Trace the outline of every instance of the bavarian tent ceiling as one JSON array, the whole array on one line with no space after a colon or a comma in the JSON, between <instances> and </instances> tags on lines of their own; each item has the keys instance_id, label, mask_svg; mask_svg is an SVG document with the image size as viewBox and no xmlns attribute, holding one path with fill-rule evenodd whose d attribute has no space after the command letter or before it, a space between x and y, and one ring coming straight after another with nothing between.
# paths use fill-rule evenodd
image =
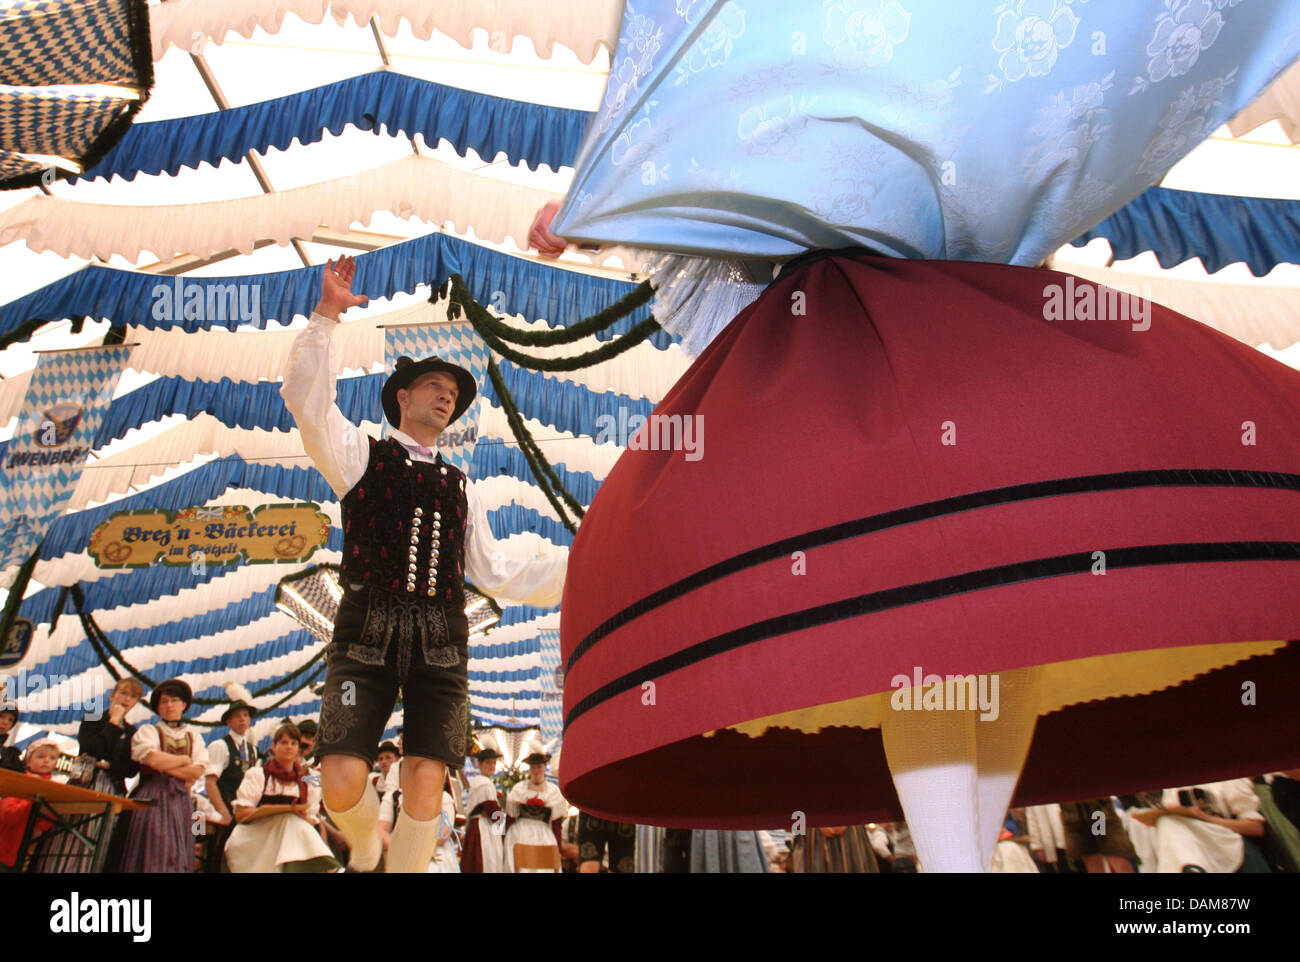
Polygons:
<instances>
[{"instance_id":1,"label":"bavarian tent ceiling","mask_svg":"<svg viewBox=\"0 0 1300 962\"><path fill-rule=\"evenodd\" d=\"M639 261L625 251L547 261L521 251L534 211L567 188L588 113L600 102L623 4L610 0L326 2L322 0L177 0L150 6L154 92L122 139L80 178L0 193L0 448L12 438L37 353L100 343L115 326L133 346L87 466L64 512L49 530L19 613L38 627L23 667L60 685L20 701L25 732L74 733L83 709L76 697L109 676L63 588L80 584L85 609L123 659L152 679L182 674L202 698L221 699L228 681L251 688L259 708L278 703L254 725L261 739L283 718L316 715L311 671L282 681L320 652L324 643L275 606L275 585L288 574L340 556L339 503L307 458L275 383L319 290L321 264L344 253L358 255L358 287L372 299L338 330L340 405L348 419L377 434L386 327L443 319L446 309L428 302L431 286L459 272L476 298L517 326L542 330L572 325L632 291ZM1183 160L1164 181L1053 258L1053 265L1123 289L1135 289L1297 365L1300 336L1300 68L1293 67L1250 109ZM648 414L691 361L676 339L661 331L614 359L572 371L538 371L495 355L502 381L564 488L585 507L618 456L631 416ZM314 501L331 521L328 546L303 564L105 570L86 551L92 530L113 511L256 505ZM518 559L567 550L573 536L535 476L509 423L509 402L488 382L470 475L503 549ZM559 611L510 606L490 633L470 640L472 714L479 724L558 724L558 708L544 716L542 692L558 656ZM256 316L156 318L155 290L178 279L203 286L235 278L260 284ZM653 303L603 333L560 348L532 348L534 356L569 356L591 350L648 316Z\"/></svg>"}]
</instances>

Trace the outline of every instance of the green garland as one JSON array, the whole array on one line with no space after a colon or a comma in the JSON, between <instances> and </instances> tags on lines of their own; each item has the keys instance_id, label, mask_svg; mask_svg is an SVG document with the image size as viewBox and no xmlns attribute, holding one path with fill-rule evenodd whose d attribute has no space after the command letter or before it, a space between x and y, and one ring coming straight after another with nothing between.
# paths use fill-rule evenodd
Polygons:
<instances>
[{"instance_id":1,"label":"green garland","mask_svg":"<svg viewBox=\"0 0 1300 962\"><path fill-rule=\"evenodd\" d=\"M573 342L608 327L650 301L655 293L647 280L609 308L564 329L552 331L522 331L502 322L476 302L459 274L453 274L434 296L448 297L448 318L464 315L491 350L528 369L540 371L569 371L591 366L623 353L648 338L659 326L652 316L623 335L595 350L569 358L538 358L516 352L505 344L506 339L519 344L542 346ZM579 519L585 515L583 507L567 490L525 425L523 417L494 360L489 358L488 372L512 431L535 479L566 529L576 534L576 524L569 514Z\"/></svg>"},{"instance_id":2,"label":"green garland","mask_svg":"<svg viewBox=\"0 0 1300 962\"><path fill-rule=\"evenodd\" d=\"M494 360L489 359L488 374L500 399L510 427L519 442L521 450L535 479L567 530L576 534L576 526L566 513L556 494L557 490L563 500L580 519L585 513L577 500L566 490L549 462L541 452L524 423L513 397L501 377Z\"/></svg>"},{"instance_id":3,"label":"green garland","mask_svg":"<svg viewBox=\"0 0 1300 962\"><path fill-rule=\"evenodd\" d=\"M638 345L661 327L653 317L638 324L625 334L590 352L566 358L540 358L516 352L491 332L491 326L497 320L472 298L459 274L450 277L450 300L448 317L457 317L461 311L492 350L514 363L537 371L571 371L595 365L616 356Z\"/></svg>"},{"instance_id":4,"label":"green garland","mask_svg":"<svg viewBox=\"0 0 1300 962\"><path fill-rule=\"evenodd\" d=\"M11 586L0 619L0 646L6 643L15 622L28 585L43 546L43 540L19 569Z\"/></svg>"},{"instance_id":5,"label":"green garland","mask_svg":"<svg viewBox=\"0 0 1300 962\"><path fill-rule=\"evenodd\" d=\"M86 635L97 655L114 680L119 680L121 676L113 666L112 660L116 660L130 675L138 680L150 691L157 686L157 682L132 665L114 645L88 612L84 611L84 595L79 584L70 587L76 609ZM322 659L327 649L323 649L298 668L279 679L261 686L257 691L250 692L252 697L259 697L275 690L296 678ZM311 678L289 692L282 698L262 710L263 712L280 706L320 678L319 670ZM201 706L213 706L227 704L229 699L202 698L195 696L192 703ZM194 720L190 723L206 726L215 726L221 723Z\"/></svg>"},{"instance_id":6,"label":"green garland","mask_svg":"<svg viewBox=\"0 0 1300 962\"><path fill-rule=\"evenodd\" d=\"M86 613L79 612L79 618L87 638L98 657L114 681L114 686L122 677L110 661L107 653L100 643L97 636L98 628Z\"/></svg>"},{"instance_id":7,"label":"green garland","mask_svg":"<svg viewBox=\"0 0 1300 962\"><path fill-rule=\"evenodd\" d=\"M484 310L477 320L499 339L523 346L550 346L573 343L605 329L650 301L655 293L648 280L640 284L630 293L606 309L571 326L550 330L522 330L507 324ZM459 283L462 298L469 296L459 275L455 275L437 292L437 296L448 296Z\"/></svg>"},{"instance_id":8,"label":"green garland","mask_svg":"<svg viewBox=\"0 0 1300 962\"><path fill-rule=\"evenodd\" d=\"M6 349L12 345L28 340L41 328L52 322L46 319L32 319L18 326L6 334L0 336L0 351ZM86 317L71 318L71 335L80 334L84 326Z\"/></svg>"}]
</instances>

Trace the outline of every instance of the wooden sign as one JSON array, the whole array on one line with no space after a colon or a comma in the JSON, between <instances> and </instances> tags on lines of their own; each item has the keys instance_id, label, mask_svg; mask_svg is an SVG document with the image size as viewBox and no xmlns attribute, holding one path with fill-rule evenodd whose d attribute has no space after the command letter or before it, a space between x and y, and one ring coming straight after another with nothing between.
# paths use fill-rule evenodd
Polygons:
<instances>
[{"instance_id":1,"label":"wooden sign","mask_svg":"<svg viewBox=\"0 0 1300 962\"><path fill-rule=\"evenodd\" d=\"M177 512L147 509L116 513L96 528L87 547L98 568L137 568L159 563L176 566L234 565L241 563L279 563L304 561L329 541L330 521L314 503L264 505L254 510L241 506L185 508Z\"/></svg>"}]
</instances>

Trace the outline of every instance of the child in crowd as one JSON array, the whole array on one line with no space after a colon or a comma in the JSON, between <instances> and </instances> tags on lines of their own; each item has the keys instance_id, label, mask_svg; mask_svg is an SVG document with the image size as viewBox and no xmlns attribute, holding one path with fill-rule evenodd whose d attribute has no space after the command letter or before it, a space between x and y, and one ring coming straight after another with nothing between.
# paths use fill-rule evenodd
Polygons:
<instances>
[{"instance_id":1,"label":"child in crowd","mask_svg":"<svg viewBox=\"0 0 1300 962\"><path fill-rule=\"evenodd\" d=\"M0 799L0 863L16 870L21 867L16 865L18 851L31 810L32 801L22 798L10 797ZM57 743L50 739L40 739L30 744L24 757L25 775L51 780L61 751ZM42 818L37 821L33 834L38 835L53 825L52 821Z\"/></svg>"}]
</instances>

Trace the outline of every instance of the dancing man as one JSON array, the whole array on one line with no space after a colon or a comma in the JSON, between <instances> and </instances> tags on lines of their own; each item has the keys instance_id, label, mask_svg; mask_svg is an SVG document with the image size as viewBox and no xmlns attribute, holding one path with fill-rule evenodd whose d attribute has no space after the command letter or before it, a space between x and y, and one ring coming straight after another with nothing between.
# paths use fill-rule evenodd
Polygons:
<instances>
[{"instance_id":1,"label":"dancing man","mask_svg":"<svg viewBox=\"0 0 1300 962\"><path fill-rule=\"evenodd\" d=\"M435 448L438 435L467 410L478 389L469 371L433 356L419 361L400 357L382 392L384 415L394 429L386 440L374 440L345 418L335 403L336 354L331 337L343 311L368 300L351 292L355 263L348 257L324 265L321 300L293 346L281 393L301 432L304 448L341 500L344 535L342 569L344 594L337 613L322 700L318 747L325 807L351 846L350 871L374 871L380 862L379 799L368 778L379 741L401 689L406 733L401 778L402 808L395 825L385 867L388 872L425 872L437 844L445 766L464 764L469 723L464 582L511 602L550 608L561 599L567 555L526 562L511 560L497 550L485 513L463 473L440 457Z\"/></svg>"}]
</instances>

